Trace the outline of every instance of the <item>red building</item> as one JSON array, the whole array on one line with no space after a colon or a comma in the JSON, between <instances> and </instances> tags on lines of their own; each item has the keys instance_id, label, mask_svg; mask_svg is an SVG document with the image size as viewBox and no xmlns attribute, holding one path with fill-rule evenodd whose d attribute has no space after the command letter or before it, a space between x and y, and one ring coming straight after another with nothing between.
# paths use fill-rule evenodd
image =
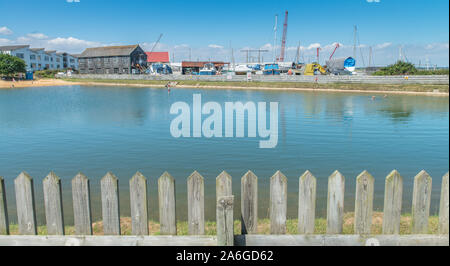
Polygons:
<instances>
[{"instance_id":1,"label":"red building","mask_svg":"<svg viewBox=\"0 0 450 266\"><path fill-rule=\"evenodd\" d=\"M147 58L147 62L149 65L155 63L170 63L169 52L146 52Z\"/></svg>"}]
</instances>

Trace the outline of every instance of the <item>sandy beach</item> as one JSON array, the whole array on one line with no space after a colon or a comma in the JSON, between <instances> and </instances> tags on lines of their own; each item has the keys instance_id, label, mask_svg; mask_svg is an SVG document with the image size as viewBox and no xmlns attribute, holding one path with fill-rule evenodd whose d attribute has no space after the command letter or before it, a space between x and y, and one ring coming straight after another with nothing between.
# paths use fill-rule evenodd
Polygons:
<instances>
[{"instance_id":1,"label":"sandy beach","mask_svg":"<svg viewBox=\"0 0 450 266\"><path fill-rule=\"evenodd\" d=\"M428 92L406 91L380 90L369 90L347 89L321 88L285 88L263 87L253 87L247 86L243 87L237 86L225 86L203 85L177 85L173 88L199 89L219 89L242 90L254 90L277 91L307 91L322 92L345 93L353 93L380 94L404 94L411 95L432 96L449 97L449 92ZM146 87L166 89L165 85L159 84L120 83L110 82L78 81L69 81L58 79L39 79L41 80L27 81L19 81L13 82L0 80L0 89L24 88L29 87L56 86L82 85L99 86L117 86L140 87Z\"/></svg>"},{"instance_id":2,"label":"sandy beach","mask_svg":"<svg viewBox=\"0 0 450 266\"><path fill-rule=\"evenodd\" d=\"M16 82L0 80L0 89L22 88L29 87L53 86L74 85L79 85L79 83L77 82L70 82L58 79L40 79L38 80L32 80L16 81Z\"/></svg>"}]
</instances>

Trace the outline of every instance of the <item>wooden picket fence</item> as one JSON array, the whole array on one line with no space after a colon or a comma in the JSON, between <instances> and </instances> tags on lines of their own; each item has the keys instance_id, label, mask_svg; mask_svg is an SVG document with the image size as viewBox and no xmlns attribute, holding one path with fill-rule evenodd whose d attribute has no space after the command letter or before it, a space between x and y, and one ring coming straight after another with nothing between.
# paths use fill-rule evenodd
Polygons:
<instances>
[{"instance_id":1,"label":"wooden picket fence","mask_svg":"<svg viewBox=\"0 0 450 266\"><path fill-rule=\"evenodd\" d=\"M345 178L340 172L336 171L328 178L327 224L327 233L323 235L314 235L316 192L316 178L307 170L299 179L298 235L286 235L287 205L287 178L278 170L270 179L270 235L258 235L258 177L249 170L241 179L241 235L234 235L233 221L234 197L232 191L232 177L224 171L216 179L216 212L217 236L205 236L204 199L204 178L196 171L187 178L188 222L188 236L177 236L177 227L174 178L166 171L158 180L158 188L160 231L160 236L149 236L147 196L147 180L141 173L137 173L129 180L132 230L132 236L121 236L119 205L119 193L118 178L111 173L107 173L101 180L101 198L104 236L93 236L90 200L90 187L88 178L80 173L72 179L72 189L75 236L65 236L62 202L61 180L52 172L43 180L44 202L48 236L37 236L37 229L33 180L27 173L23 172L14 180L18 221L19 235L9 235L9 225L4 180L0 176L0 245L218 245L222 246L243 245L430 245L449 245L449 173L443 176L439 218L439 235L427 235L431 197L432 179L424 170L415 176L412 205L412 235L400 235L400 224L403 188L403 178L395 169L386 177L382 235L371 235L374 189L374 178L365 170L356 179L354 235L343 235Z\"/></svg>"}]
</instances>

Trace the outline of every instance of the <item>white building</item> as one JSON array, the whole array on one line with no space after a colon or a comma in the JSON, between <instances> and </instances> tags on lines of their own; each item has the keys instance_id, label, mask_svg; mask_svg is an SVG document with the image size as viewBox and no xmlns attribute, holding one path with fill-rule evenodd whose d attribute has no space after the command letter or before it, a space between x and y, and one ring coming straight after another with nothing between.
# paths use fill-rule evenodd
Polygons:
<instances>
[{"instance_id":1,"label":"white building","mask_svg":"<svg viewBox=\"0 0 450 266\"><path fill-rule=\"evenodd\" d=\"M75 70L78 69L78 59L74 56L67 53L57 53L56 50L47 51L43 48L32 48L28 45L15 45L11 46L0 46L0 53L12 55L24 60L26 67L26 72L33 72L39 70L46 70L44 69L54 70L70 68Z\"/></svg>"}]
</instances>

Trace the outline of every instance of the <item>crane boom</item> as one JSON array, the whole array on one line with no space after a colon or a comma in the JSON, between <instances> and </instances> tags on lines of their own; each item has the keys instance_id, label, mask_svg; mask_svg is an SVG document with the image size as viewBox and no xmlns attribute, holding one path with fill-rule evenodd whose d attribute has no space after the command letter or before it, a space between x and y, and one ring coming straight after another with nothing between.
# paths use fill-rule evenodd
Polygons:
<instances>
[{"instance_id":1,"label":"crane boom","mask_svg":"<svg viewBox=\"0 0 450 266\"><path fill-rule=\"evenodd\" d=\"M288 11L286 11L285 14L285 19L283 28L283 32L281 48L280 60L279 60L280 62L284 62L285 56L285 49L287 33L288 19Z\"/></svg>"},{"instance_id":2,"label":"crane boom","mask_svg":"<svg viewBox=\"0 0 450 266\"><path fill-rule=\"evenodd\" d=\"M336 43L335 49L334 50L330 56L329 60L331 60L336 51L340 46L339 47L339 43Z\"/></svg>"},{"instance_id":3,"label":"crane boom","mask_svg":"<svg viewBox=\"0 0 450 266\"><path fill-rule=\"evenodd\" d=\"M150 53L153 52L155 48L161 39L163 35L164 34L160 34L159 37L153 46L150 52Z\"/></svg>"}]
</instances>

